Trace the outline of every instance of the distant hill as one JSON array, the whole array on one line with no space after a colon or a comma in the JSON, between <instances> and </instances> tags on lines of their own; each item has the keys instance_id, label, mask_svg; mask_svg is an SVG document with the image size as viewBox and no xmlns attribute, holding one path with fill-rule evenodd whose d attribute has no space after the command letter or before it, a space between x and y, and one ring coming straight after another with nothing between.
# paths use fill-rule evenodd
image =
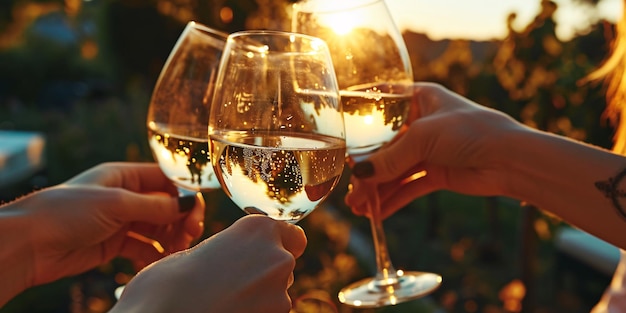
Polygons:
<instances>
[{"instance_id":1,"label":"distant hill","mask_svg":"<svg viewBox=\"0 0 626 313\"><path fill-rule=\"evenodd\" d=\"M451 42L459 40L444 39L446 40L432 40L425 34L408 31L403 33L403 36L410 54L413 55L419 55L422 60L427 61L431 61L436 59L445 52ZM469 41L470 49L472 52L474 62L479 62L492 57L495 53L500 43L499 39L489 41Z\"/></svg>"}]
</instances>

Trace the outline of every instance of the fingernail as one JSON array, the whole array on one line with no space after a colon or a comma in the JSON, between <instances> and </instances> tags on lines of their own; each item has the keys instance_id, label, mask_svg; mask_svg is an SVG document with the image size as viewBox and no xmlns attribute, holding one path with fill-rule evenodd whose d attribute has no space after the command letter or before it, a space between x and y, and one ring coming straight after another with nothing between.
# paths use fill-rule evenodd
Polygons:
<instances>
[{"instance_id":1,"label":"fingernail","mask_svg":"<svg viewBox=\"0 0 626 313\"><path fill-rule=\"evenodd\" d=\"M355 164L352 169L352 175L357 178L367 178L373 176L375 172L375 170L372 162L368 161L363 161Z\"/></svg>"},{"instance_id":2,"label":"fingernail","mask_svg":"<svg viewBox=\"0 0 626 313\"><path fill-rule=\"evenodd\" d=\"M187 212L191 210L195 205L196 199L195 195L188 195L186 196L178 197L179 211L182 212Z\"/></svg>"}]
</instances>

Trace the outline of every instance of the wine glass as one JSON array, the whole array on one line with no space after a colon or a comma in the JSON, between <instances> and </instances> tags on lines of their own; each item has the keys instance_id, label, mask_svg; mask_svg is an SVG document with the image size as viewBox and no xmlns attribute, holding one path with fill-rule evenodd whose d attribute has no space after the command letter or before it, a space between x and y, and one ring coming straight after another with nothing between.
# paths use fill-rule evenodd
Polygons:
<instances>
[{"instance_id":1,"label":"wine glass","mask_svg":"<svg viewBox=\"0 0 626 313\"><path fill-rule=\"evenodd\" d=\"M216 75L224 45L228 35L195 22L189 22L179 37L162 70L153 91L147 116L147 124L149 145L154 157L165 174L177 187L181 197L220 188L209 159L208 142L208 128L209 106L213 94Z\"/></svg>"},{"instance_id":2,"label":"wine glass","mask_svg":"<svg viewBox=\"0 0 626 313\"><path fill-rule=\"evenodd\" d=\"M177 187L179 197L193 196L198 192L206 192L220 188L209 159L207 130L210 100L212 99L217 69L228 34L215 30L196 22L191 21L187 23L164 64L152 94L147 116L148 142L154 158L163 172ZM128 236L151 245L159 252L165 252L159 242L129 230ZM119 298L125 286L123 285L115 289L115 297Z\"/></svg>"},{"instance_id":3,"label":"wine glass","mask_svg":"<svg viewBox=\"0 0 626 313\"><path fill-rule=\"evenodd\" d=\"M389 12L384 0L346 0L342 1L322 0L311 0L293 4L292 31L312 35L325 40L330 48L344 110L348 162L352 163L366 158L396 135L406 120L411 102L413 74L405 43ZM442 282L441 276L433 273L396 270L390 261L380 214L378 194L375 185L366 185L370 189L368 202L376 256L377 272L375 276L358 281L342 289L339 293L339 300L343 303L357 307L378 307L395 304L418 298L434 291Z\"/></svg>"},{"instance_id":4,"label":"wine glass","mask_svg":"<svg viewBox=\"0 0 626 313\"><path fill-rule=\"evenodd\" d=\"M198 192L205 192L218 189L220 186L209 160L207 131L209 108L214 89L214 84L218 66L228 34L215 30L196 22L191 21L187 23L164 64L152 94L147 116L148 142L154 158L163 172L177 187L179 197L193 196ZM130 230L126 235L151 245L159 252L165 252L159 242ZM125 286L123 285L115 289L115 297L119 299Z\"/></svg>"},{"instance_id":5,"label":"wine glass","mask_svg":"<svg viewBox=\"0 0 626 313\"><path fill-rule=\"evenodd\" d=\"M216 174L226 194L247 214L263 214L277 220L296 223L315 209L335 187L343 171L346 147L343 117L336 78L327 45L320 39L305 35L279 31L267 31L256 30L238 32L230 35L225 46L216 82L216 91L212 103L209 121L210 157Z\"/></svg>"}]
</instances>

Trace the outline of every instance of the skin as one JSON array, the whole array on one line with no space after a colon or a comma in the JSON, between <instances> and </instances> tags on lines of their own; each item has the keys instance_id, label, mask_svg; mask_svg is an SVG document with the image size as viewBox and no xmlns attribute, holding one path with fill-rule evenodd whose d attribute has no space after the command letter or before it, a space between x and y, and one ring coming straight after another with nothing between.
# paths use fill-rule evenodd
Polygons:
<instances>
[{"instance_id":1,"label":"skin","mask_svg":"<svg viewBox=\"0 0 626 313\"><path fill-rule=\"evenodd\" d=\"M0 275L6 283L0 284L0 306L25 289L54 281L60 278L78 274L119 257L129 258L139 269L173 252L186 248L203 233L204 204L201 195L197 196L196 205L188 212L181 213L175 196L176 191L156 165L141 163L107 163L93 168L59 185L38 191L0 206L0 264ZM159 251L151 242L136 240L137 236L129 236L129 232L157 241L164 250Z\"/></svg>"},{"instance_id":2,"label":"skin","mask_svg":"<svg viewBox=\"0 0 626 313\"><path fill-rule=\"evenodd\" d=\"M126 287L120 299L110 313L123 312L210 312L250 312L271 313L290 312L291 300L286 291L293 282L293 270L295 266L295 259L302 254L306 245L306 238L302 229L297 226L260 215L249 215L240 219L228 228L188 250L177 253L151 265L138 274Z\"/></svg>"},{"instance_id":3,"label":"skin","mask_svg":"<svg viewBox=\"0 0 626 313\"><path fill-rule=\"evenodd\" d=\"M626 158L607 150L584 143L527 127L501 112L484 107L458 95L437 84L419 82L414 84L414 91L411 116L407 128L391 143L373 154L368 160L374 168L371 177L352 178L352 189L346 196L345 201L358 215L370 215L365 206L371 194L372 186L376 186L381 203L380 216L388 217L416 198L438 190L448 190L464 194L482 196L505 196L524 201L551 212L568 222L621 248L626 248L626 237L621 235L626 224L626 220L610 197L596 185L600 182L607 182L626 168ZM626 198L616 197L619 208L626 205ZM424 171L426 175L417 179L410 178L413 174ZM618 190L626 189L626 180L616 186Z\"/></svg>"},{"instance_id":4,"label":"skin","mask_svg":"<svg viewBox=\"0 0 626 313\"><path fill-rule=\"evenodd\" d=\"M301 228L263 216L245 216L223 231L189 248L203 234L204 202L201 194L196 195L195 205L189 210L180 210L175 188L155 164L137 163L107 163L95 167L62 184L39 191L0 206L0 275L3 279L0 289L0 307L24 290L68 276L75 275L105 263L116 257L124 257L132 260L141 271L127 285L122 296L110 312L289 312L292 303L286 290L292 284L295 260L305 250L306 238Z\"/></svg>"}]
</instances>

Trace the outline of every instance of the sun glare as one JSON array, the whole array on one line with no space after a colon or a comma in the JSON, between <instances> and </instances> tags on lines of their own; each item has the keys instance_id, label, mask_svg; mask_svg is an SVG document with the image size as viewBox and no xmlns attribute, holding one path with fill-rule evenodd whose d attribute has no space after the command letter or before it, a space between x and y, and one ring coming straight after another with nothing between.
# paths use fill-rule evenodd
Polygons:
<instances>
[{"instance_id":1,"label":"sun glare","mask_svg":"<svg viewBox=\"0 0 626 313\"><path fill-rule=\"evenodd\" d=\"M333 14L324 16L325 20L324 19L324 24L328 25L336 34L341 36L349 34L353 29L357 26L358 22L352 14L347 14L344 12L341 14Z\"/></svg>"}]
</instances>

